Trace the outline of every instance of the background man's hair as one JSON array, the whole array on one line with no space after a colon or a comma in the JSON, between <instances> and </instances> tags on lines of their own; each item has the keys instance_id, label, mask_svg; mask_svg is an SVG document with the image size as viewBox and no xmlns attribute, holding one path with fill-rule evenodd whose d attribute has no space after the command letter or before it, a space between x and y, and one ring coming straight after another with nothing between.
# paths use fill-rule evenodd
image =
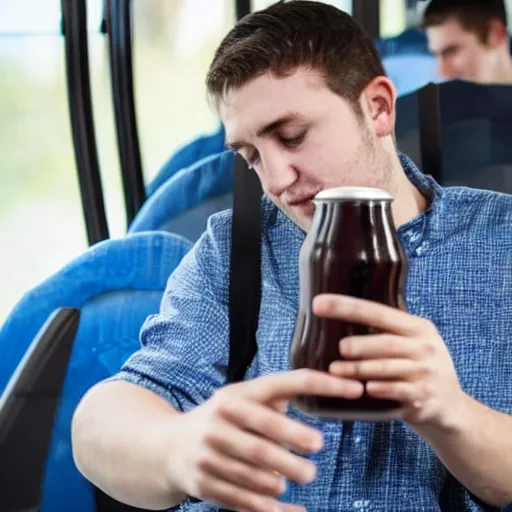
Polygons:
<instances>
[{"instance_id":1,"label":"background man's hair","mask_svg":"<svg viewBox=\"0 0 512 512\"><path fill-rule=\"evenodd\" d=\"M465 30L474 32L482 43L487 43L491 21L496 19L502 22L505 27L507 26L507 14L504 0L431 0L424 13L423 25L425 28L442 24L450 18L455 18Z\"/></svg>"},{"instance_id":2,"label":"background man's hair","mask_svg":"<svg viewBox=\"0 0 512 512\"><path fill-rule=\"evenodd\" d=\"M283 77L300 67L310 68L323 73L327 85L331 90L350 101L359 113L359 96L371 80L385 73L380 57L371 39L350 15L332 6L318 2L302 0L274 4L268 8L245 17L228 33L219 46L211 64L206 81L209 95L216 106L228 89L237 88L268 71L276 76Z\"/></svg>"}]
</instances>

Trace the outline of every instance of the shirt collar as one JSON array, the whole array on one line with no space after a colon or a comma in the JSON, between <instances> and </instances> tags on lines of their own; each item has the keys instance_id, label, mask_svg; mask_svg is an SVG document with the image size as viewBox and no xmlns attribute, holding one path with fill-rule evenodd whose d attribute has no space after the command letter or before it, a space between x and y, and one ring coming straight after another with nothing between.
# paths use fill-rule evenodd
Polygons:
<instances>
[{"instance_id":1,"label":"shirt collar","mask_svg":"<svg viewBox=\"0 0 512 512\"><path fill-rule=\"evenodd\" d=\"M436 182L432 176L422 173L410 158L406 155L399 152L399 156L402 167L408 179L426 199L428 204L427 208L412 219L398 228L398 234L404 250L409 258L422 255L429 248L429 240L434 228L434 213L439 210L444 192L443 188Z\"/></svg>"}]
</instances>

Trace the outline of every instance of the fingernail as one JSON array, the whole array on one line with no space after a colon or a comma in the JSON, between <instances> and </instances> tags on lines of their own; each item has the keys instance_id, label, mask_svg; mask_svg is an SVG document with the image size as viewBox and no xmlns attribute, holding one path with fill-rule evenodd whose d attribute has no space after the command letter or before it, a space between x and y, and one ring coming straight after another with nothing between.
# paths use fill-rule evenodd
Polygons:
<instances>
[{"instance_id":1,"label":"fingernail","mask_svg":"<svg viewBox=\"0 0 512 512\"><path fill-rule=\"evenodd\" d=\"M304 470L302 474L304 483L309 483L313 481L315 479L316 475L316 466L312 465L306 470Z\"/></svg>"},{"instance_id":2,"label":"fingernail","mask_svg":"<svg viewBox=\"0 0 512 512\"><path fill-rule=\"evenodd\" d=\"M310 443L310 449L313 451L318 451L322 449L323 445L323 438L320 436L313 438Z\"/></svg>"}]
</instances>

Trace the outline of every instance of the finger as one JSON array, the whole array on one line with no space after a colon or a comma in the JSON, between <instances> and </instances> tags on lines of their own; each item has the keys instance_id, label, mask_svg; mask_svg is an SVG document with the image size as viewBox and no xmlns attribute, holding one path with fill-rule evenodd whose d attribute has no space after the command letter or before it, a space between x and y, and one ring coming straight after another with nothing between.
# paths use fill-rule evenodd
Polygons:
<instances>
[{"instance_id":1,"label":"finger","mask_svg":"<svg viewBox=\"0 0 512 512\"><path fill-rule=\"evenodd\" d=\"M210 501L223 508L234 510L243 510L249 512L257 512L280 511L282 504L278 500L250 491L245 490L228 482L213 477L205 477L199 482L198 487L197 497L204 501Z\"/></svg>"},{"instance_id":2,"label":"finger","mask_svg":"<svg viewBox=\"0 0 512 512\"><path fill-rule=\"evenodd\" d=\"M241 383L238 388L241 394L258 402L265 403L279 399L290 399L302 395L315 395L336 397L350 399L360 398L364 390L360 382L337 378L326 372L307 369L302 369L294 371L269 375Z\"/></svg>"},{"instance_id":3,"label":"finger","mask_svg":"<svg viewBox=\"0 0 512 512\"><path fill-rule=\"evenodd\" d=\"M313 304L313 310L316 315L322 317L340 319L353 323L360 324L379 329L386 332L407 336L412 336L424 332L427 327L432 328L431 323L422 318L414 316L401 310L375 302L342 295L325 294L314 297Z\"/></svg>"},{"instance_id":4,"label":"finger","mask_svg":"<svg viewBox=\"0 0 512 512\"><path fill-rule=\"evenodd\" d=\"M358 361L336 361L332 363L329 368L329 372L337 376L348 378L354 378L363 380L378 379L394 379L407 380L420 376L424 368L418 362L407 359L376 359L378 360Z\"/></svg>"},{"instance_id":5,"label":"finger","mask_svg":"<svg viewBox=\"0 0 512 512\"><path fill-rule=\"evenodd\" d=\"M389 334L377 334L373 335L351 336L341 340L339 344L340 355L344 358L349 359L368 359L391 358L422 359L425 353L424 344L410 338Z\"/></svg>"},{"instance_id":6,"label":"finger","mask_svg":"<svg viewBox=\"0 0 512 512\"><path fill-rule=\"evenodd\" d=\"M259 494L271 497L276 497L282 494L286 491L286 481L284 477L271 471L266 471L253 465L250 465L238 460L224 456L222 453L214 450L206 450L198 464L201 470L219 479L233 484L243 489L249 490Z\"/></svg>"},{"instance_id":7,"label":"finger","mask_svg":"<svg viewBox=\"0 0 512 512\"><path fill-rule=\"evenodd\" d=\"M292 504L284 503L280 503L279 506L279 512L307 512L306 508L301 506Z\"/></svg>"},{"instance_id":8,"label":"finger","mask_svg":"<svg viewBox=\"0 0 512 512\"><path fill-rule=\"evenodd\" d=\"M237 425L243 429L259 434L281 445L285 445L291 448L304 453L321 450L323 443L323 435L318 431L256 402L240 400L229 400L220 407L221 416L230 422Z\"/></svg>"},{"instance_id":9,"label":"finger","mask_svg":"<svg viewBox=\"0 0 512 512\"><path fill-rule=\"evenodd\" d=\"M406 382L387 382L371 381L366 384L367 395L375 398L395 400L401 402L405 406L417 403L420 398L416 383Z\"/></svg>"},{"instance_id":10,"label":"finger","mask_svg":"<svg viewBox=\"0 0 512 512\"><path fill-rule=\"evenodd\" d=\"M226 422L214 432L210 433L206 442L210 446L224 455L267 470L274 471L298 483L305 484L314 480L316 476L316 466L311 462L290 452L286 449L270 441L245 432Z\"/></svg>"}]
</instances>

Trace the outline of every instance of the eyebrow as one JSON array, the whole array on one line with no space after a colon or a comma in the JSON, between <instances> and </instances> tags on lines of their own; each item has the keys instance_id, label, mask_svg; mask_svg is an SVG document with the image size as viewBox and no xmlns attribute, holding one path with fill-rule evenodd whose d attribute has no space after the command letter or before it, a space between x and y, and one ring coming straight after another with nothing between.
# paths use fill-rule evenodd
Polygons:
<instances>
[{"instance_id":1,"label":"eyebrow","mask_svg":"<svg viewBox=\"0 0 512 512\"><path fill-rule=\"evenodd\" d=\"M262 137L270 134L276 131L284 125L293 121L299 119L299 115L295 113L291 113L280 117L277 119L265 125L257 131L257 137ZM226 149L232 149L236 151L245 146L248 146L249 144L243 141L226 141L225 145Z\"/></svg>"},{"instance_id":2,"label":"eyebrow","mask_svg":"<svg viewBox=\"0 0 512 512\"><path fill-rule=\"evenodd\" d=\"M454 43L446 46L436 51L430 50L431 53L436 56L441 56L452 53L459 49L460 48L460 44Z\"/></svg>"}]
</instances>

